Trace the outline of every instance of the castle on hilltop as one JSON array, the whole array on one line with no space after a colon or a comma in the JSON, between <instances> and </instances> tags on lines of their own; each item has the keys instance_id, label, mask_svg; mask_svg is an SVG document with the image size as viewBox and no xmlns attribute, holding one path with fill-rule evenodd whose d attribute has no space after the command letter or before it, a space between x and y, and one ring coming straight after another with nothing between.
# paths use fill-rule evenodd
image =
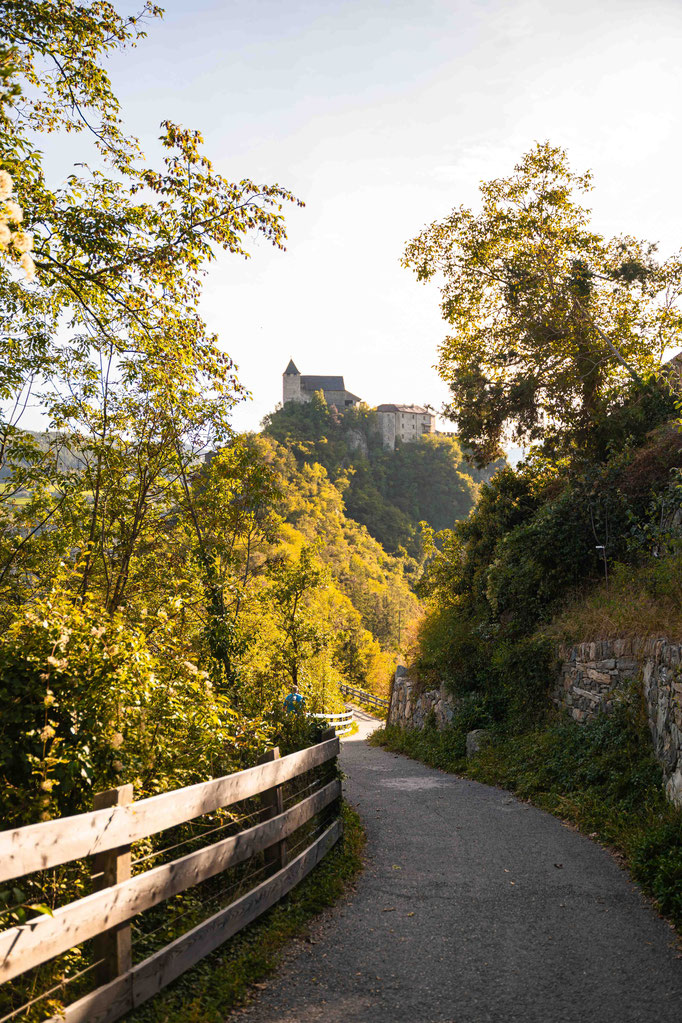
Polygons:
<instances>
[{"instance_id":1,"label":"castle on hilltop","mask_svg":"<svg viewBox=\"0 0 682 1023\"><path fill-rule=\"evenodd\" d=\"M301 375L294 363L291 359L283 375L283 404L290 402L305 403L310 401L316 391L322 391L326 402L330 406L334 406L341 411L357 406L362 401L359 397L346 390L343 376L333 376ZM426 408L416 405L381 404L375 409L384 447L391 450L395 449L397 439L405 443L417 442L423 435L435 433L435 415Z\"/></svg>"},{"instance_id":2,"label":"castle on hilltop","mask_svg":"<svg viewBox=\"0 0 682 1023\"><path fill-rule=\"evenodd\" d=\"M316 391L322 391L327 404L335 406L341 410L358 405L362 399L345 389L344 377L337 376L301 375L294 363L291 359L283 375L283 404L291 401L300 403L309 402Z\"/></svg>"}]
</instances>

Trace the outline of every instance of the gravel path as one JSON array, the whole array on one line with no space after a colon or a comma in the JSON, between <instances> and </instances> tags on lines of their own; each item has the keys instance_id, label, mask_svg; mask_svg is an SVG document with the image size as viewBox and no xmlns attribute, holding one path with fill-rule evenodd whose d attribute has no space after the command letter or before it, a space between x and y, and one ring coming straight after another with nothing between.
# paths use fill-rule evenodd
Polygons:
<instances>
[{"instance_id":1,"label":"gravel path","mask_svg":"<svg viewBox=\"0 0 682 1023\"><path fill-rule=\"evenodd\" d=\"M406 758L370 747L362 740L373 725L366 724L343 744L342 760L348 800L358 808L368 833L367 864L354 893L320 922L311 943L300 942L244 1015L248 1023L395 1023L510 1023L682 1023L682 965L674 932L655 913L607 852L550 816L519 801L502 791L436 771Z\"/></svg>"}]
</instances>

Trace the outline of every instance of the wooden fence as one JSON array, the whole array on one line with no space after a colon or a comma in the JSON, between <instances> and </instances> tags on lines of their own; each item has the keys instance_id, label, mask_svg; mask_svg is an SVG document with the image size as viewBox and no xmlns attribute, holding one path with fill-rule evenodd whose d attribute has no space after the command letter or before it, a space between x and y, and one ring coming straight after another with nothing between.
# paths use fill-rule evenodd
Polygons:
<instances>
[{"instance_id":1,"label":"wooden fence","mask_svg":"<svg viewBox=\"0 0 682 1023\"><path fill-rule=\"evenodd\" d=\"M130 784L97 795L94 811L0 832L0 882L15 881L22 876L92 856L92 894L0 933L0 983L7 982L93 938L99 986L65 1008L63 1014L49 1016L49 1023L109 1023L140 1005L276 903L308 874L340 837L343 827L338 815L341 786L335 769L332 780L320 779L307 787L313 792L284 810L283 786L323 767L334 768L340 744L331 728L319 744L280 758L278 749L270 750L257 766L233 774L133 802ZM266 879L149 957L133 966L131 951L131 921L141 913L186 890L256 857L263 860ZM131 845L139 840L258 796L261 822L162 865L131 876ZM294 855L288 854L287 839L327 808L335 816L318 827L322 831ZM28 1006L21 1006L3 1019L16 1018Z\"/></svg>"},{"instance_id":2,"label":"wooden fence","mask_svg":"<svg viewBox=\"0 0 682 1023\"><path fill-rule=\"evenodd\" d=\"M336 730L336 735L340 737L351 733L354 719L354 713L352 709L339 713L319 713L311 715L313 718L324 720L328 725L333 726Z\"/></svg>"},{"instance_id":3,"label":"wooden fence","mask_svg":"<svg viewBox=\"0 0 682 1023\"><path fill-rule=\"evenodd\" d=\"M379 710L387 710L389 706L389 701L383 698L377 697L373 694L355 687L343 683L339 685L339 689L344 695L349 696L357 701Z\"/></svg>"}]
</instances>

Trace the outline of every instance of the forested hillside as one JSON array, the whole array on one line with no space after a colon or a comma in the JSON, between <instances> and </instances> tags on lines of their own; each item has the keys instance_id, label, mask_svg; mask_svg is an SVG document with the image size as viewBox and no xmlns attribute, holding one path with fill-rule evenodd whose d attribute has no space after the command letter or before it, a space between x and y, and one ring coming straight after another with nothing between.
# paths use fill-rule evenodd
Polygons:
<instances>
[{"instance_id":1,"label":"forested hillside","mask_svg":"<svg viewBox=\"0 0 682 1023\"><path fill-rule=\"evenodd\" d=\"M545 143L527 152L510 177L481 184L481 210L456 209L444 222L433 224L407 246L405 262L422 281L437 277L450 336L442 343L440 370L454 394L451 414L480 464L490 460L505 435L531 446L529 456L514 469L505 467L483 486L473 516L441 535L441 551L435 550L420 589L430 602L417 659L423 667L441 671L458 692L485 694L480 713L497 720L518 713L530 715L541 705L551 669L536 648L548 649L544 629L555 614L592 593L609 572L612 586L627 579L633 596L636 579L674 577L673 563L679 548L679 444L677 378L659 373L665 348L681 341L682 265L677 258L657 261L655 247L627 236L607 240L593 231L579 197L590 188L590 176L574 174L564 151ZM489 238L485 252L479 246L480 237Z\"/></svg>"},{"instance_id":2,"label":"forested hillside","mask_svg":"<svg viewBox=\"0 0 682 1023\"><path fill-rule=\"evenodd\" d=\"M3 52L0 100L3 147L0 174L0 309L3 323L0 373L0 775L6 826L90 809L93 792L132 781L136 798L250 765L267 745L279 740L284 751L310 742L312 725L282 715L282 700L297 684L310 710L338 710L340 679L385 691L396 656L399 629L417 610L405 575L416 566L391 556L345 513L341 494L321 466L305 464L270 437L234 436L229 414L243 393L232 364L198 313L204 270L219 250L243 257L257 236L284 248L284 207L299 201L283 188L219 174L203 151L201 134L164 121L156 164L148 164L136 140L126 135L106 68L108 56L140 39L159 10L147 4L139 17L123 17L112 5L15 4L11 15L12 51ZM59 135L75 169L65 183L52 183L39 143L42 134ZM41 434L24 428L26 409L38 406L51 429ZM207 464L198 455L209 448L217 453Z\"/></svg>"},{"instance_id":3,"label":"forested hillside","mask_svg":"<svg viewBox=\"0 0 682 1023\"><path fill-rule=\"evenodd\" d=\"M442 548L433 552L419 590L429 603L417 657L421 671L444 677L458 694L477 692L483 721L525 715L528 721L544 708L548 683L553 671L551 638L560 636L572 640L622 634L644 629L681 631L682 619L672 610L678 601L680 477L682 434L675 423L676 399L665 384L654 381L624 390L622 405L603 422L598 446L577 458L538 449L515 469L505 468L481 488L480 500L470 519L441 534ZM568 624L575 619L582 622L583 635ZM563 624L550 627L556 615Z\"/></svg>"},{"instance_id":4,"label":"forested hillside","mask_svg":"<svg viewBox=\"0 0 682 1023\"><path fill-rule=\"evenodd\" d=\"M466 518L476 501L478 481L492 475L497 465L478 471L466 462L456 437L435 434L422 437L418 443L398 444L394 452L383 449L375 412L363 406L340 413L334 408L329 408L320 392L308 404L288 403L267 417L264 424L264 433L276 439L290 450L299 464L320 464L343 493L347 514L367 528L386 550L395 552L402 548L413 557L420 557L422 552L421 521L436 530L448 528L456 521Z\"/></svg>"}]
</instances>

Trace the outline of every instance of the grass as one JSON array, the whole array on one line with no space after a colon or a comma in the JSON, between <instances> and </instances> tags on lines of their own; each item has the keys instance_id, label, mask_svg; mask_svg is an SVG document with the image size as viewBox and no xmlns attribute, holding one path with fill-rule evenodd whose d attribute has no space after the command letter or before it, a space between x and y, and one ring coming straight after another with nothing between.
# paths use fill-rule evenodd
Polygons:
<instances>
[{"instance_id":1,"label":"grass","mask_svg":"<svg viewBox=\"0 0 682 1023\"><path fill-rule=\"evenodd\" d=\"M654 757L646 725L634 711L623 706L616 713L582 726L572 722L554 722L519 735L498 734L490 746L468 761L465 756L465 733L452 729L439 732L434 729L405 730L392 726L374 733L369 741L436 767L503 788L574 825L615 852L645 893L652 897L660 910L682 934L682 812L668 803L663 790L661 769Z\"/></svg>"},{"instance_id":2,"label":"grass","mask_svg":"<svg viewBox=\"0 0 682 1023\"><path fill-rule=\"evenodd\" d=\"M603 582L588 594L581 594L543 631L551 638L561 642L574 643L588 638L593 640L619 638L662 636L673 642L682 641L682 552L678 550L656 558L650 558L638 565L615 564L611 566L608 588Z\"/></svg>"},{"instance_id":3,"label":"grass","mask_svg":"<svg viewBox=\"0 0 682 1023\"><path fill-rule=\"evenodd\" d=\"M291 939L307 935L310 923L320 912L338 901L361 869L365 835L358 815L345 804L342 811L344 823L344 837L306 879L266 914L188 972L150 1001L125 1018L132 1023L223 1023L229 1011L247 1001L254 986L274 971Z\"/></svg>"}]
</instances>

